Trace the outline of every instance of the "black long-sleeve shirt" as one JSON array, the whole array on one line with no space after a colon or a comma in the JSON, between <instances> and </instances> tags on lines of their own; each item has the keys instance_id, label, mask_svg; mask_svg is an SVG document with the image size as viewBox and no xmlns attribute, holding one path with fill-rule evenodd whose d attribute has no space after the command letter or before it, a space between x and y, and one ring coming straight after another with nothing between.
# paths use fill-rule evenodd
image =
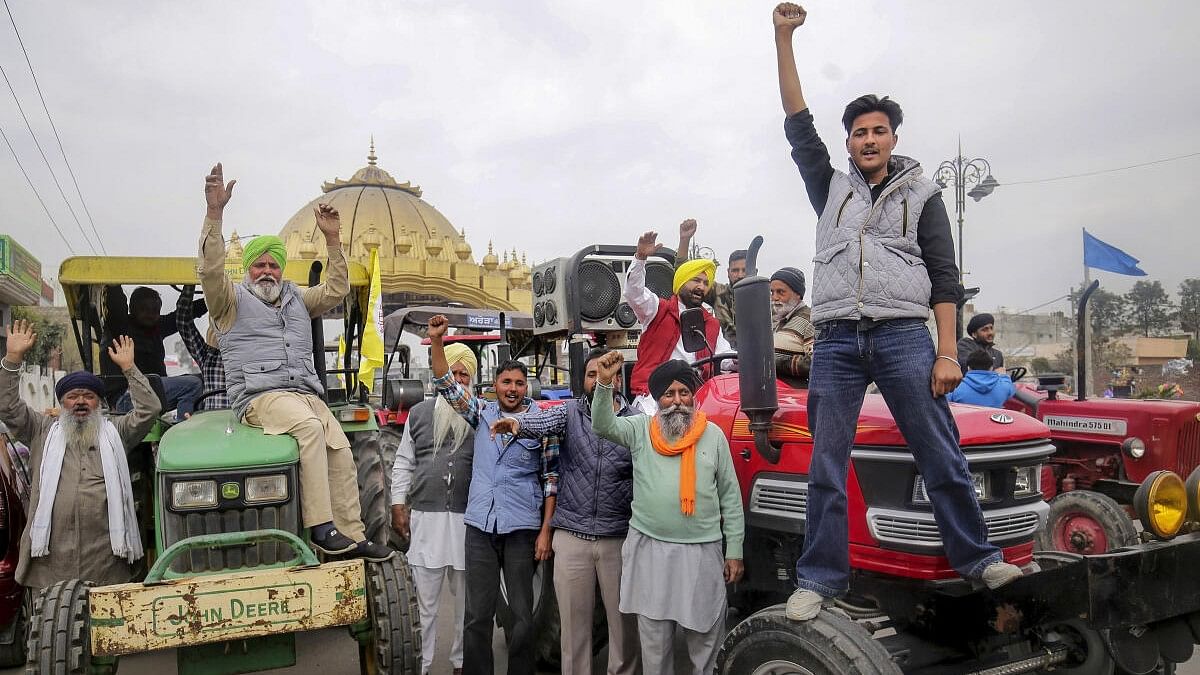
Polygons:
<instances>
[{"instance_id":1,"label":"black long-sleeve shirt","mask_svg":"<svg viewBox=\"0 0 1200 675\"><path fill-rule=\"evenodd\" d=\"M954 243L946 209L940 193L936 193L925 202L917 227L917 242L931 282L930 305L947 302L958 304L962 296L959 272L955 260ZM810 110L805 109L786 118L784 126L785 133L792 147L791 155L803 179L810 202L819 217L824 211L828 197L830 181L834 172L827 149L817 133ZM872 200L877 199L891 178L892 172L889 165L889 176L871 189Z\"/></svg>"}]
</instances>

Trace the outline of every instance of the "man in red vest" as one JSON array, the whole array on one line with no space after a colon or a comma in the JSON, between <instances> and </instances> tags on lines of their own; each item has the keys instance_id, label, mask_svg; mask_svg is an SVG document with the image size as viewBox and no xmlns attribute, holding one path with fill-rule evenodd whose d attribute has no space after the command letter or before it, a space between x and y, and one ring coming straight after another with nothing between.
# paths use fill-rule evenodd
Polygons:
<instances>
[{"instance_id":1,"label":"man in red vest","mask_svg":"<svg viewBox=\"0 0 1200 675\"><path fill-rule=\"evenodd\" d=\"M630 379L630 390L636 399L633 405L652 415L657 409L656 401L649 395L648 382L651 373L661 364L672 359L680 359L689 363L715 355L734 351L722 334L718 320L702 304L714 280L717 265L713 261L705 259L689 260L678 267L673 280L673 297L664 300L645 287L646 259L657 250L657 233L652 231L642 235L638 242L635 258L628 271L624 296L644 328L638 343L637 358ZM680 329L680 312L697 307L703 312L707 348L695 354L685 351ZM727 361L723 365L727 368L733 365Z\"/></svg>"}]
</instances>

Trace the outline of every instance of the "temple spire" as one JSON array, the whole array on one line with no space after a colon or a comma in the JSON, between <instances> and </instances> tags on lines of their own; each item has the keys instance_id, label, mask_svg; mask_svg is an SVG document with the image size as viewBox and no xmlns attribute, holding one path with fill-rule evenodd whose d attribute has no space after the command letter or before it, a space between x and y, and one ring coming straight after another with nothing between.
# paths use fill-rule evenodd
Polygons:
<instances>
[{"instance_id":1,"label":"temple spire","mask_svg":"<svg viewBox=\"0 0 1200 675\"><path fill-rule=\"evenodd\" d=\"M375 166L377 158L375 154L375 149L373 133L370 138L370 150L367 157L369 166Z\"/></svg>"}]
</instances>

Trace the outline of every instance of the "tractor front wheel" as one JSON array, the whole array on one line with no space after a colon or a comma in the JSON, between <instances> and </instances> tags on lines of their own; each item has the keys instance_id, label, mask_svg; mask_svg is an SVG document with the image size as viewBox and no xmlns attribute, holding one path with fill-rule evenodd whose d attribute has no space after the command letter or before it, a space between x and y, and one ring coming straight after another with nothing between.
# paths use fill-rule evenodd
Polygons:
<instances>
[{"instance_id":1,"label":"tractor front wheel","mask_svg":"<svg viewBox=\"0 0 1200 675\"><path fill-rule=\"evenodd\" d=\"M1054 550L1087 555L1098 554L1138 543L1138 534L1130 517L1111 497L1087 490L1076 490L1060 494L1051 501L1046 526L1038 533L1037 542L1041 550Z\"/></svg>"},{"instance_id":2,"label":"tractor front wheel","mask_svg":"<svg viewBox=\"0 0 1200 675\"><path fill-rule=\"evenodd\" d=\"M77 675L92 674L111 669L94 667L91 659L88 596L88 585L80 580L71 580L56 583L37 592L34 597L27 651L27 672L43 675Z\"/></svg>"},{"instance_id":3,"label":"tractor front wheel","mask_svg":"<svg viewBox=\"0 0 1200 675\"><path fill-rule=\"evenodd\" d=\"M401 550L404 543L391 527L390 492L390 478L381 448L379 432L354 433L350 438L356 468L359 493L361 518L364 526L367 539L377 543L389 546L394 549Z\"/></svg>"},{"instance_id":4,"label":"tractor front wheel","mask_svg":"<svg viewBox=\"0 0 1200 675\"><path fill-rule=\"evenodd\" d=\"M803 673L811 675L900 675L901 671L885 648L857 623L824 610L810 621L796 622L786 618L783 605L776 605L754 614L737 625L726 637L717 658L717 672L723 675L774 675L778 673Z\"/></svg>"},{"instance_id":5,"label":"tractor front wheel","mask_svg":"<svg viewBox=\"0 0 1200 675\"><path fill-rule=\"evenodd\" d=\"M360 643L361 671L366 675L421 675L421 650L420 623L416 588L405 555L398 553L391 559L382 563L366 563L366 583L368 614L371 624L371 638L366 644Z\"/></svg>"}]
</instances>

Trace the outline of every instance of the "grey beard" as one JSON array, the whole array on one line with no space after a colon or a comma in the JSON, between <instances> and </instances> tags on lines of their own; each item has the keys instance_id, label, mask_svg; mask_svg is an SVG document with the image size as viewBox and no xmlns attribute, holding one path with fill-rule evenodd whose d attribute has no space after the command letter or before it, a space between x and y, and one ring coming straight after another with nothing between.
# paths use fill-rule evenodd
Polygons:
<instances>
[{"instance_id":1,"label":"grey beard","mask_svg":"<svg viewBox=\"0 0 1200 675\"><path fill-rule=\"evenodd\" d=\"M471 427L452 405L441 396L437 396L433 415L434 425L434 452L435 456L440 448L444 446L446 440L452 436L453 440L450 452L454 452L461 445L467 434L471 431Z\"/></svg>"},{"instance_id":2,"label":"grey beard","mask_svg":"<svg viewBox=\"0 0 1200 675\"><path fill-rule=\"evenodd\" d=\"M782 321L788 314L799 306L800 302L801 301L797 300L790 303L786 303L774 301L771 302L772 313L775 321Z\"/></svg>"},{"instance_id":3,"label":"grey beard","mask_svg":"<svg viewBox=\"0 0 1200 675\"><path fill-rule=\"evenodd\" d=\"M673 443L678 440L691 428L695 411L694 407L678 404L659 409L660 428L667 441Z\"/></svg>"},{"instance_id":4,"label":"grey beard","mask_svg":"<svg viewBox=\"0 0 1200 675\"><path fill-rule=\"evenodd\" d=\"M97 408L82 419L77 418L71 411L62 410L63 428L66 438L67 447L76 451L85 452L94 447L98 447L100 427L104 417Z\"/></svg>"},{"instance_id":5,"label":"grey beard","mask_svg":"<svg viewBox=\"0 0 1200 675\"><path fill-rule=\"evenodd\" d=\"M257 297L267 303L272 304L278 300L281 294L282 284L269 277L261 278L256 282L252 282L247 280L246 284L248 289Z\"/></svg>"}]
</instances>

